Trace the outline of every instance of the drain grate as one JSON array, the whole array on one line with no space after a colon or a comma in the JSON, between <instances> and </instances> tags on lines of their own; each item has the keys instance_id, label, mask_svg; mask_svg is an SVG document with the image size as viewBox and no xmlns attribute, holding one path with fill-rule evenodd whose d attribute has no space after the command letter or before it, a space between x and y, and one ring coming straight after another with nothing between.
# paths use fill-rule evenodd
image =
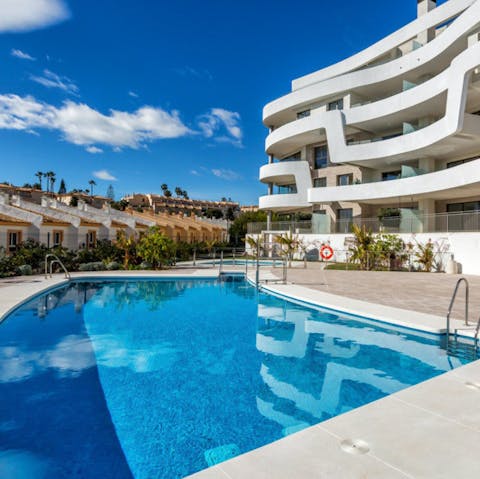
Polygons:
<instances>
[{"instance_id":1,"label":"drain grate","mask_svg":"<svg viewBox=\"0 0 480 479\"><path fill-rule=\"evenodd\" d=\"M468 388L473 390L480 391L480 384L478 383L470 382L466 382L465 385Z\"/></svg>"},{"instance_id":2,"label":"drain grate","mask_svg":"<svg viewBox=\"0 0 480 479\"><path fill-rule=\"evenodd\" d=\"M368 445L365 441L361 440L346 439L341 441L340 445L343 451L349 453L349 454L360 455L368 453L370 449Z\"/></svg>"}]
</instances>

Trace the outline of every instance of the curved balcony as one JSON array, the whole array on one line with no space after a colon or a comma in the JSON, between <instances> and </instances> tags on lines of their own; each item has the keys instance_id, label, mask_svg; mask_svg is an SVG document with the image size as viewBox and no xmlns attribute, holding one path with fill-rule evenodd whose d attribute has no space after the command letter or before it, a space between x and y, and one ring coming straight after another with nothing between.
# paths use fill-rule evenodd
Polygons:
<instances>
[{"instance_id":1,"label":"curved balcony","mask_svg":"<svg viewBox=\"0 0 480 479\"><path fill-rule=\"evenodd\" d=\"M443 65L447 67L454 57L464 49L466 35L480 24L480 3L470 0L454 1L437 8L445 14L445 21L466 9L453 23L448 29L436 38L422 47L409 53L404 56L381 65L341 74L342 70L347 72L350 68L340 67L336 77L325 79L321 71L314 74L306 82L299 79L294 85L295 91L266 105L263 111L264 125L275 125L281 123L294 110L342 93L348 91L402 77L409 72L427 70L430 62L435 61L437 65ZM408 25L389 37L389 48L377 51L380 55L386 51L401 44L403 31L408 29ZM435 25L440 18L438 12L433 11L420 21L425 22L431 21ZM359 67L362 63L358 63L351 56L350 63L351 68ZM420 22L422 28L417 33L430 27ZM378 44L369 48L378 48ZM326 74L327 78L331 73ZM349 63L348 58L345 63Z\"/></svg>"},{"instance_id":2,"label":"curved balcony","mask_svg":"<svg viewBox=\"0 0 480 479\"><path fill-rule=\"evenodd\" d=\"M311 116L289 123L271 133L266 140L267 153L282 156L305 145L320 141L323 135L328 141L331 162L335 163L350 162L361 162L366 166L375 167L378 160L399 158L403 161L421 154L440 155L446 151L454 151L458 154L469 154L474 146L456 137L460 134L480 138L480 116L464 113L471 72L480 65L480 43L477 43L456 58L448 69L438 76L415 88L378 102L346 111L312 112ZM353 145L346 144L345 131L352 127L363 129L379 129L382 122L389 123L396 120L402 124L409 116L422 117L422 111L431 113L442 112L442 118L423 129L389 139Z\"/></svg>"},{"instance_id":3,"label":"curved balcony","mask_svg":"<svg viewBox=\"0 0 480 479\"><path fill-rule=\"evenodd\" d=\"M295 182L297 185L297 189L299 190L305 187L307 188L311 186L310 171L308 162L304 161L280 161L282 162L268 164L261 167L259 177L262 183L286 184Z\"/></svg>"},{"instance_id":4,"label":"curved balcony","mask_svg":"<svg viewBox=\"0 0 480 479\"><path fill-rule=\"evenodd\" d=\"M292 82L292 89L295 90L306 87L312 84L350 72L361 68L376 60L380 57L390 52L399 45L403 44L416 37L421 33L431 28L435 27L470 7L475 0L458 0L448 2L430 11L428 15L421 16L398 30L358 53L335 64L299 78Z\"/></svg>"},{"instance_id":5,"label":"curved balcony","mask_svg":"<svg viewBox=\"0 0 480 479\"><path fill-rule=\"evenodd\" d=\"M333 202L361 202L373 204L378 203L398 202L399 198L404 197L414 201L427 197L431 199L452 199L456 197L465 197L478 194L480 185L480 158L464 164L443 170L412 177L374 183L356 184L344 186L313 188L308 191L308 202L321 204Z\"/></svg>"},{"instance_id":6,"label":"curved balcony","mask_svg":"<svg viewBox=\"0 0 480 479\"><path fill-rule=\"evenodd\" d=\"M264 165L260 169L260 181L278 186L295 184L297 192L267 195L259 198L259 208L276 211L288 211L294 209L308 208L310 205L307 201L307 192L312 187L312 183L309 164L305 161L286 161Z\"/></svg>"}]
</instances>

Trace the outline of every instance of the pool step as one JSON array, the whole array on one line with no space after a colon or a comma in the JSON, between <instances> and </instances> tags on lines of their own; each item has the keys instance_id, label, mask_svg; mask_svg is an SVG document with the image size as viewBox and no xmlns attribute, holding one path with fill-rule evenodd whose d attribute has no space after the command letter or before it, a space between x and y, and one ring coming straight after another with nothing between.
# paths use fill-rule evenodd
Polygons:
<instances>
[{"instance_id":1,"label":"pool step","mask_svg":"<svg viewBox=\"0 0 480 479\"><path fill-rule=\"evenodd\" d=\"M215 448L209 449L204 452L204 456L207 463L209 467L213 466L237 456L240 455L241 452L239 448L236 444L227 444Z\"/></svg>"}]
</instances>

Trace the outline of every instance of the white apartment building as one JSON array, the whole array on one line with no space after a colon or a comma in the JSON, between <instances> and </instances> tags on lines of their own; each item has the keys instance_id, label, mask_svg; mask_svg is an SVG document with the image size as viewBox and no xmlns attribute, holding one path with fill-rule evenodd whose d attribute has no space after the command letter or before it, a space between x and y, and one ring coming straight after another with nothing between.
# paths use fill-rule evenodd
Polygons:
<instances>
[{"instance_id":1,"label":"white apartment building","mask_svg":"<svg viewBox=\"0 0 480 479\"><path fill-rule=\"evenodd\" d=\"M480 231L480 0L450 0L438 6L435 0L418 0L418 17L409 24L363 51L343 61L293 81L290 93L267 104L263 111L263 122L269 129L265 147L270 161L260 169L260 180L268 186L268 194L259 198L259 207L269 213L312 212L310 234L333 235L349 233L353 222L370 226L373 230L409 234L448 234ZM269 231L277 229L271 223L265 229Z\"/></svg>"}]
</instances>

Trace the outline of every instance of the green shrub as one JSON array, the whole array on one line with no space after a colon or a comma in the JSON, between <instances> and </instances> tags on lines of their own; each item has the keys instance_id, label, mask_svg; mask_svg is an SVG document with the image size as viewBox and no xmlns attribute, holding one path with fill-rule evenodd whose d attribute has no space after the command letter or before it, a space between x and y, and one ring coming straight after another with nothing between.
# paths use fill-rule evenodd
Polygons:
<instances>
[{"instance_id":1,"label":"green shrub","mask_svg":"<svg viewBox=\"0 0 480 479\"><path fill-rule=\"evenodd\" d=\"M151 227L148 231L139 241L137 245L137 255L143 260L151 264L154 269L160 269L165 266L170 265L174 259L175 255L175 251L174 242L163 234L158 227Z\"/></svg>"},{"instance_id":2,"label":"green shrub","mask_svg":"<svg viewBox=\"0 0 480 479\"><path fill-rule=\"evenodd\" d=\"M102 262L91 262L87 263L83 263L79 265L78 270L83 272L88 271L104 271L106 268L104 263Z\"/></svg>"},{"instance_id":3,"label":"green shrub","mask_svg":"<svg viewBox=\"0 0 480 479\"><path fill-rule=\"evenodd\" d=\"M18 274L23 276L32 275L33 273L33 271L31 265L27 264L25 264L17 267L17 272Z\"/></svg>"}]
</instances>

